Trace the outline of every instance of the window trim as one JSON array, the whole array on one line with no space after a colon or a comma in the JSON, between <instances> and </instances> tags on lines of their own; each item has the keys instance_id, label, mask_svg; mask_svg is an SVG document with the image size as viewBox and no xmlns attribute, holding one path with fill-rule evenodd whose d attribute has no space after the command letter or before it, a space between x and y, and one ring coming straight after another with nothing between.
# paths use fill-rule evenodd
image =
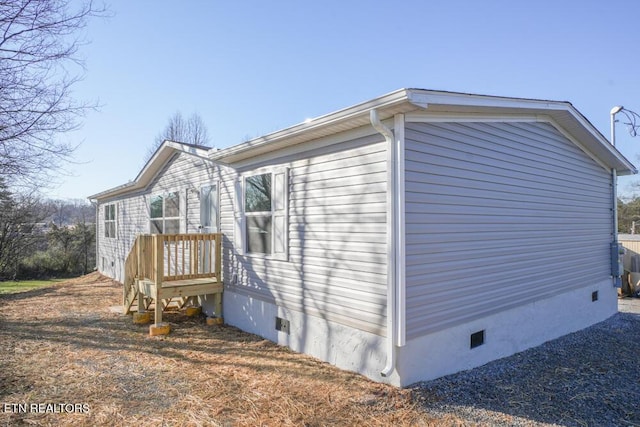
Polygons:
<instances>
[{"instance_id":1,"label":"window trim","mask_svg":"<svg viewBox=\"0 0 640 427\"><path fill-rule=\"evenodd\" d=\"M148 204L149 212L148 220L149 234L153 234L152 221L162 221L162 232L158 234L166 234L166 220L174 220L178 221L178 231L174 234L179 234L182 227L181 207L182 199L180 194L180 190L173 190L169 191L165 191L161 193L154 193L150 195ZM173 216L169 217L165 216L166 207L165 203L168 195L175 194L178 199L178 211L177 216ZM162 200L162 216L158 217L152 217L151 207L154 199L160 197Z\"/></svg>"},{"instance_id":2,"label":"window trim","mask_svg":"<svg viewBox=\"0 0 640 427\"><path fill-rule=\"evenodd\" d=\"M273 184L274 182L274 175L272 171L264 171L266 172L254 173L242 176L242 204L242 210L244 218L243 225L243 240L244 244L243 251L246 255L268 258L272 257L273 253L275 233L275 225L273 220L274 214L274 193L275 189ZM269 175L271 182L270 201L271 209L268 211L260 211L246 212L246 206L247 180L253 177L261 176L262 175ZM270 252L249 252L248 225L247 217L268 217L270 218L271 222L270 227L271 229L269 246Z\"/></svg>"},{"instance_id":3,"label":"window trim","mask_svg":"<svg viewBox=\"0 0 640 427\"><path fill-rule=\"evenodd\" d=\"M107 203L103 205L105 209L103 214L104 218L103 217L104 233L104 238L111 239L117 239L118 233L118 208L116 202L110 202L112 203ZM107 219L107 209L111 208L113 206L113 219ZM108 225L113 223L113 235L110 235Z\"/></svg>"},{"instance_id":4,"label":"window trim","mask_svg":"<svg viewBox=\"0 0 640 427\"><path fill-rule=\"evenodd\" d=\"M239 174L236 181L236 205L235 209L236 233L235 241L238 254L243 256L264 259L270 259L288 261L289 246L288 237L288 219L289 181L288 177L289 166L262 168ZM248 178L265 174L271 175L271 210L259 212L245 212L246 202L246 182ZM247 217L271 216L271 253L248 252L247 225ZM278 195L278 181L276 175L283 174L282 194ZM278 239L282 240L282 250L278 252L277 243ZM281 209L277 210L278 200L282 204ZM282 219L280 229L277 223L277 219Z\"/></svg>"}]
</instances>

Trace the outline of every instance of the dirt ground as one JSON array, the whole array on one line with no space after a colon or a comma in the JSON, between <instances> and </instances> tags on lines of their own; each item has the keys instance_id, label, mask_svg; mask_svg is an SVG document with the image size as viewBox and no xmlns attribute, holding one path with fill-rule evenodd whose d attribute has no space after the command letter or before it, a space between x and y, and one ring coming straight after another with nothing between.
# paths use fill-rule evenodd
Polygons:
<instances>
[{"instance_id":1,"label":"dirt ground","mask_svg":"<svg viewBox=\"0 0 640 427\"><path fill-rule=\"evenodd\" d=\"M258 337L228 326L207 326L204 317L188 318L180 313L167 314L164 319L172 324L172 333L166 338L149 338L147 325L134 325L130 317L110 312L109 307L120 303L121 288L118 284L95 273L51 287L0 297L0 425L88 425L262 426L389 425L456 425L461 421L455 418L437 418L420 410L412 400L409 391L375 383L359 375L343 371L310 357L298 354Z\"/></svg>"}]
</instances>

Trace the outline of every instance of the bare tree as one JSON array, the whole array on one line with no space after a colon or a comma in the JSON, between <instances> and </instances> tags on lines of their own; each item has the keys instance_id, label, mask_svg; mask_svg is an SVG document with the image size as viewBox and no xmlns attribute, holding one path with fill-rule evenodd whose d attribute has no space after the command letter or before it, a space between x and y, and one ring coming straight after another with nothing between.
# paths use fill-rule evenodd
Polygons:
<instances>
[{"instance_id":1,"label":"bare tree","mask_svg":"<svg viewBox=\"0 0 640 427\"><path fill-rule=\"evenodd\" d=\"M91 222L95 222L95 207L86 200L80 199L49 199L42 202L46 207L50 214L45 221L55 224L59 227L68 226L79 222L84 223Z\"/></svg>"},{"instance_id":2,"label":"bare tree","mask_svg":"<svg viewBox=\"0 0 640 427\"><path fill-rule=\"evenodd\" d=\"M20 262L34 250L38 242L37 225L49 214L37 197L32 194L12 194L0 176L0 280L15 279L18 273Z\"/></svg>"},{"instance_id":3,"label":"bare tree","mask_svg":"<svg viewBox=\"0 0 640 427\"><path fill-rule=\"evenodd\" d=\"M58 0L0 0L0 177L4 177L8 183L41 183L65 161L69 159L76 147L56 139L60 134L77 128L81 115L93 106L73 100L71 89L79 79L83 69L77 55L80 45L79 32L84 28L89 17L104 14L104 9L95 7L92 1Z\"/></svg>"},{"instance_id":4,"label":"bare tree","mask_svg":"<svg viewBox=\"0 0 640 427\"><path fill-rule=\"evenodd\" d=\"M209 141L208 130L199 114L193 113L189 118L185 120L179 110L171 117L163 131L157 135L153 144L147 151L145 158L145 162L151 158L163 142L167 140L192 144L200 146L209 146Z\"/></svg>"},{"instance_id":5,"label":"bare tree","mask_svg":"<svg viewBox=\"0 0 640 427\"><path fill-rule=\"evenodd\" d=\"M95 239L96 235L95 214L87 215L87 210L81 210L81 216L76 219L75 226L72 231L74 239L74 251L75 255L77 272L81 274L86 274L96 266L96 260Z\"/></svg>"}]
</instances>

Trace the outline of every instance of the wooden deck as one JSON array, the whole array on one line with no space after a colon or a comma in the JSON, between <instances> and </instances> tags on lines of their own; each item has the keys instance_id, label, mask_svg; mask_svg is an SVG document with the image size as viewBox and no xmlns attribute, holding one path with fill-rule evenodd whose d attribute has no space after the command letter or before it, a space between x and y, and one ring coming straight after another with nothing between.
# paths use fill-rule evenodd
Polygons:
<instances>
[{"instance_id":1,"label":"wooden deck","mask_svg":"<svg viewBox=\"0 0 640 427\"><path fill-rule=\"evenodd\" d=\"M125 263L125 281L123 285L123 313L129 314L136 300L138 312L144 311L153 301L156 325L162 322L162 312L172 299L179 298L183 303L191 298L212 295L214 300L214 310L216 317L222 317L222 301L223 285L221 279L221 234L177 234L173 235L142 235L138 236Z\"/></svg>"},{"instance_id":2,"label":"wooden deck","mask_svg":"<svg viewBox=\"0 0 640 427\"><path fill-rule=\"evenodd\" d=\"M143 280L139 282L139 291L146 295L154 297L159 296L160 299L195 296L203 295L207 293L213 293L222 292L222 283L218 282L216 278L209 278L187 279L163 282L160 287L160 295L158 295L158 287L154 282Z\"/></svg>"}]
</instances>

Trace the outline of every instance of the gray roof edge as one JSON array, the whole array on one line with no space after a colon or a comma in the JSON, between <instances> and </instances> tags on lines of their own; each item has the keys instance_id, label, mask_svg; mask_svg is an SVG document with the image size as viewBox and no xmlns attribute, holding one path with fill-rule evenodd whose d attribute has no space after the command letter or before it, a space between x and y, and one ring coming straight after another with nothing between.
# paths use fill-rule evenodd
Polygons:
<instances>
[{"instance_id":1,"label":"gray roof edge","mask_svg":"<svg viewBox=\"0 0 640 427\"><path fill-rule=\"evenodd\" d=\"M252 151L260 149L270 151L270 147L278 147L274 143L279 141L284 142L291 137L297 137L303 142L313 139L315 132L334 124L343 123L357 117L362 124L362 118L373 109L379 109L382 120L386 118L384 112L393 112L393 108L406 104L408 109L429 108L429 105L447 105L467 107L510 109L527 109L544 111L549 114L567 112L574 118L577 124L586 131L601 148L601 153L606 154L610 163L623 174L633 174L638 172L635 166L620 153L570 102L536 99L498 96L413 88L402 88L373 99L350 106L224 149L208 148L170 141L165 141L132 182L90 196L91 199L104 198L140 188L138 184L161 156L160 154L165 146L177 151L188 153L222 164L230 165L224 160L246 156Z\"/></svg>"},{"instance_id":2,"label":"gray roof edge","mask_svg":"<svg viewBox=\"0 0 640 427\"><path fill-rule=\"evenodd\" d=\"M208 152L216 149L192 144L166 140L165 139L133 180L125 184L114 187L95 194L88 197L89 200L98 200L116 196L136 190L144 188L151 182L162 166L169 159L177 152L181 152L208 160L209 160Z\"/></svg>"},{"instance_id":3,"label":"gray roof edge","mask_svg":"<svg viewBox=\"0 0 640 427\"><path fill-rule=\"evenodd\" d=\"M475 94L459 92L413 88L402 88L373 99L345 108L315 118L259 137L233 146L210 153L210 158L221 161L261 147L265 148L275 142L308 132L311 136L313 130L325 127L336 122L342 122L354 117L369 113L373 109L378 109L384 119L384 110L403 103L411 104L416 108L428 108L430 104L488 107L515 108L535 108L545 110L566 110L574 107L569 102Z\"/></svg>"},{"instance_id":4,"label":"gray roof edge","mask_svg":"<svg viewBox=\"0 0 640 427\"><path fill-rule=\"evenodd\" d=\"M408 101L411 102L411 91L403 88L386 94L379 97L344 108L294 125L250 140L233 146L210 153L211 158L217 160L222 160L229 157L273 143L273 142L311 131L315 129L328 126L336 122L348 120L350 118L366 113L373 109L380 109Z\"/></svg>"}]
</instances>

